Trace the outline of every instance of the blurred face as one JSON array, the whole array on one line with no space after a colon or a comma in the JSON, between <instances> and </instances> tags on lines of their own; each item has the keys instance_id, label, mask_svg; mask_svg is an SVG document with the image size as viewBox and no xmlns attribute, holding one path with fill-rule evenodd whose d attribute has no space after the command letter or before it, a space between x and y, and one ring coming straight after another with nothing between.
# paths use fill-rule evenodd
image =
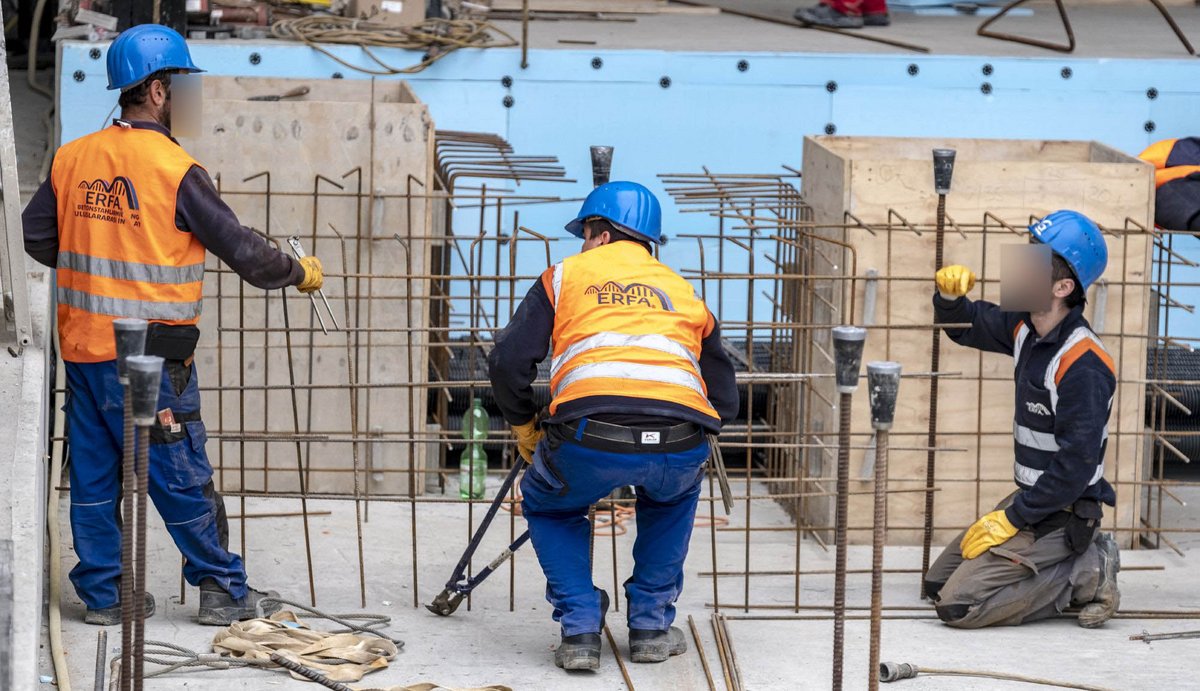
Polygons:
<instances>
[{"instance_id":1,"label":"blurred face","mask_svg":"<svg viewBox=\"0 0 1200 691\"><path fill-rule=\"evenodd\" d=\"M1050 247L1042 244L1004 245L1001 249L1001 307L1004 311L1037 313L1048 311L1063 281L1053 282ZM1063 297L1073 289L1073 282L1068 278L1065 282L1071 284Z\"/></svg>"}]
</instances>

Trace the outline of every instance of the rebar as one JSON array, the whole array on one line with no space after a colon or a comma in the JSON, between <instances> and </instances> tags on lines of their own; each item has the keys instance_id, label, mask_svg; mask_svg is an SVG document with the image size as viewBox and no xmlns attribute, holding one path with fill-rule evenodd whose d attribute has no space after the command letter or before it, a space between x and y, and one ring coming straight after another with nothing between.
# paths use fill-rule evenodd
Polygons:
<instances>
[{"instance_id":1,"label":"rebar","mask_svg":"<svg viewBox=\"0 0 1200 691\"><path fill-rule=\"evenodd\" d=\"M135 577L133 593L135 612L133 644L133 691L142 691L144 684L146 600L146 548L149 460L150 426L138 425L136 430L137 442L136 460L137 470L136 538Z\"/></svg>"},{"instance_id":2,"label":"rebar","mask_svg":"<svg viewBox=\"0 0 1200 691\"><path fill-rule=\"evenodd\" d=\"M837 495L835 521L836 533L833 645L832 688L837 691L842 688L844 651L845 591L847 543L849 464L848 432L851 426L852 404L852 396L849 392L840 394L839 410L840 414L839 428L842 439L838 450L837 473Z\"/></svg>"},{"instance_id":3,"label":"rebar","mask_svg":"<svg viewBox=\"0 0 1200 691\"><path fill-rule=\"evenodd\" d=\"M122 626L121 630L120 691L132 690L132 666L134 622L134 594L135 576L133 560L134 542L134 506L137 477L135 466L135 439L130 385L126 382L123 387L124 415L124 430L122 476L122 505L121 546L122 568L120 581Z\"/></svg>"}]
</instances>

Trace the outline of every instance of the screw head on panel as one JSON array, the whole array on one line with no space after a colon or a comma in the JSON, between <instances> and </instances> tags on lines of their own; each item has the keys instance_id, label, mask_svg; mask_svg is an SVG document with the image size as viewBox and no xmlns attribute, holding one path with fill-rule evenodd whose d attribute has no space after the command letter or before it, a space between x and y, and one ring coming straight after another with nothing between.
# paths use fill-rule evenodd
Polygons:
<instances>
[{"instance_id":1,"label":"screw head on panel","mask_svg":"<svg viewBox=\"0 0 1200 691\"><path fill-rule=\"evenodd\" d=\"M990 64L984 64L981 71L984 76L991 76L994 72L994 67Z\"/></svg>"},{"instance_id":2,"label":"screw head on panel","mask_svg":"<svg viewBox=\"0 0 1200 691\"><path fill-rule=\"evenodd\" d=\"M260 53L256 52L252 52L249 57L249 62L253 65L257 65L261 63L262 57Z\"/></svg>"},{"instance_id":3,"label":"screw head on panel","mask_svg":"<svg viewBox=\"0 0 1200 691\"><path fill-rule=\"evenodd\" d=\"M1144 129L1147 133L1151 133L1155 131L1156 127L1155 122L1151 120L1144 123Z\"/></svg>"},{"instance_id":4,"label":"screw head on panel","mask_svg":"<svg viewBox=\"0 0 1200 691\"><path fill-rule=\"evenodd\" d=\"M837 82L831 80L826 83L825 87L828 93L832 93L836 92L838 88Z\"/></svg>"},{"instance_id":5,"label":"screw head on panel","mask_svg":"<svg viewBox=\"0 0 1200 691\"><path fill-rule=\"evenodd\" d=\"M911 76L916 76L919 74L920 70L919 66L915 63L910 63L907 68L907 73Z\"/></svg>"},{"instance_id":6,"label":"screw head on panel","mask_svg":"<svg viewBox=\"0 0 1200 691\"><path fill-rule=\"evenodd\" d=\"M92 47L89 52L89 57L93 60L98 60L101 56L101 52L99 48Z\"/></svg>"},{"instance_id":7,"label":"screw head on panel","mask_svg":"<svg viewBox=\"0 0 1200 691\"><path fill-rule=\"evenodd\" d=\"M738 61L737 66L738 71L743 72L749 71L750 64L747 60L743 59Z\"/></svg>"},{"instance_id":8,"label":"screw head on panel","mask_svg":"<svg viewBox=\"0 0 1200 691\"><path fill-rule=\"evenodd\" d=\"M505 76L501 79L501 83L504 88L510 88L513 84L513 80L511 76Z\"/></svg>"},{"instance_id":9,"label":"screw head on panel","mask_svg":"<svg viewBox=\"0 0 1200 691\"><path fill-rule=\"evenodd\" d=\"M76 70L73 74L73 79L77 82L83 82L86 78L85 73L81 70Z\"/></svg>"},{"instance_id":10,"label":"screw head on panel","mask_svg":"<svg viewBox=\"0 0 1200 691\"><path fill-rule=\"evenodd\" d=\"M505 96L502 102L505 108L512 108L515 102L512 96Z\"/></svg>"},{"instance_id":11,"label":"screw head on panel","mask_svg":"<svg viewBox=\"0 0 1200 691\"><path fill-rule=\"evenodd\" d=\"M833 123L827 123L824 129L826 135L833 135L836 133L837 129L836 125Z\"/></svg>"},{"instance_id":12,"label":"screw head on panel","mask_svg":"<svg viewBox=\"0 0 1200 691\"><path fill-rule=\"evenodd\" d=\"M1070 79L1073 75L1073 70L1069 67L1063 67L1060 72L1062 79Z\"/></svg>"},{"instance_id":13,"label":"screw head on panel","mask_svg":"<svg viewBox=\"0 0 1200 691\"><path fill-rule=\"evenodd\" d=\"M1146 92L1146 97L1150 100L1154 100L1158 97L1159 93L1157 89L1151 86Z\"/></svg>"},{"instance_id":14,"label":"screw head on panel","mask_svg":"<svg viewBox=\"0 0 1200 691\"><path fill-rule=\"evenodd\" d=\"M661 88L666 89L670 88L672 84L672 79L668 76L664 76L659 80L659 84Z\"/></svg>"},{"instance_id":15,"label":"screw head on panel","mask_svg":"<svg viewBox=\"0 0 1200 691\"><path fill-rule=\"evenodd\" d=\"M591 64L591 68L598 70L602 68L604 64L602 58L598 57L592 57Z\"/></svg>"},{"instance_id":16,"label":"screw head on panel","mask_svg":"<svg viewBox=\"0 0 1200 691\"><path fill-rule=\"evenodd\" d=\"M981 93L985 95L989 95L992 93L993 89L992 85L988 82L984 82L980 88Z\"/></svg>"},{"instance_id":17,"label":"screw head on panel","mask_svg":"<svg viewBox=\"0 0 1200 691\"><path fill-rule=\"evenodd\" d=\"M344 75L340 72L334 72L331 76L332 79L343 79Z\"/></svg>"}]
</instances>

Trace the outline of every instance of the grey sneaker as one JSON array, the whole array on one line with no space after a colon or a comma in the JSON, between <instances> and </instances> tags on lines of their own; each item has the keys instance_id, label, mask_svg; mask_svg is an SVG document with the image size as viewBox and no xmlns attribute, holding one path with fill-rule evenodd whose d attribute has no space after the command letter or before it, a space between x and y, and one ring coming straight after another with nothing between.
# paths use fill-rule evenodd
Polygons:
<instances>
[{"instance_id":1,"label":"grey sneaker","mask_svg":"<svg viewBox=\"0 0 1200 691\"><path fill-rule=\"evenodd\" d=\"M235 599L212 579L203 579L200 585L200 601L198 615L198 622L203 625L228 626L236 622L260 616L257 610L258 603L265 598L278 598L279 594L274 591L261 591L251 588L247 588L247 593L243 598ZM261 616L270 616L281 609L281 604L277 602L265 604Z\"/></svg>"},{"instance_id":2,"label":"grey sneaker","mask_svg":"<svg viewBox=\"0 0 1200 691\"><path fill-rule=\"evenodd\" d=\"M629 636L632 661L636 663L657 663L665 661L671 656L680 655L687 651L686 637L679 627L670 627L668 631L630 629Z\"/></svg>"},{"instance_id":3,"label":"grey sneaker","mask_svg":"<svg viewBox=\"0 0 1200 691\"><path fill-rule=\"evenodd\" d=\"M1102 626L1117 612L1120 602L1120 596L1117 583L1117 575L1120 569L1120 557L1119 548L1112 535L1100 532L1095 541L1099 552L1100 568L1099 584L1094 599L1080 610L1077 622L1082 628L1096 628Z\"/></svg>"},{"instance_id":4,"label":"grey sneaker","mask_svg":"<svg viewBox=\"0 0 1200 691\"><path fill-rule=\"evenodd\" d=\"M85 613L84 622L88 624L102 626L111 626L120 625L122 620L120 603L107 608L95 609L88 608ZM145 614L146 618L152 617L156 610L155 598L149 593L145 593Z\"/></svg>"},{"instance_id":5,"label":"grey sneaker","mask_svg":"<svg viewBox=\"0 0 1200 691\"><path fill-rule=\"evenodd\" d=\"M864 25L868 27L886 27L890 25L890 14L886 12L881 13L867 13L863 15Z\"/></svg>"},{"instance_id":6,"label":"grey sneaker","mask_svg":"<svg viewBox=\"0 0 1200 691\"><path fill-rule=\"evenodd\" d=\"M805 24L842 29L855 29L864 27L864 18L860 16L848 15L838 11L827 5L821 4L814 7L797 9L793 15L797 20Z\"/></svg>"}]
</instances>

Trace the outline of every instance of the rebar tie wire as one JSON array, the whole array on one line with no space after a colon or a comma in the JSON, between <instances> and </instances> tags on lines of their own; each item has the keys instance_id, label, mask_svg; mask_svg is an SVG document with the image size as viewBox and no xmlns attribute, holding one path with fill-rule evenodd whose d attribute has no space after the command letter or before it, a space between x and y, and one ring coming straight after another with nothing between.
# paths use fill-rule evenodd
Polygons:
<instances>
[{"instance_id":1,"label":"rebar tie wire","mask_svg":"<svg viewBox=\"0 0 1200 691\"><path fill-rule=\"evenodd\" d=\"M349 69L376 76L417 73L460 48L512 47L518 45L515 38L491 22L465 19L452 19L431 18L416 26L398 27L386 24L335 16L310 15L306 17L281 20L272 25L272 35L276 38L303 42L311 48ZM400 68L387 64L374 54L368 46L395 48L425 51L422 61L416 65ZM349 63L319 44L342 44L357 45L379 68L366 67ZM505 40L496 40L491 32L501 35Z\"/></svg>"}]
</instances>

